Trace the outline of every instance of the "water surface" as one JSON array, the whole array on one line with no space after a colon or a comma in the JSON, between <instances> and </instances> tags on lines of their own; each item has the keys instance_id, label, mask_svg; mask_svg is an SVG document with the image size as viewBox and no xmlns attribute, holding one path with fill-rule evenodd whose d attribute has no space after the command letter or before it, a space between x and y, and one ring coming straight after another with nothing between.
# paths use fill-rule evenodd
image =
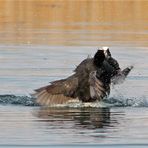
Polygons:
<instances>
[{"instance_id":1,"label":"water surface","mask_svg":"<svg viewBox=\"0 0 148 148\"><path fill-rule=\"evenodd\" d=\"M147 44L148 36L148 15L147 10L148 2L144 1L129 1L125 2L119 1L112 2L108 1L81 1L77 2L71 1L46 1L32 0L28 1L6 0L1 0L0 5L0 102L0 147L54 147L120 147L148 147L148 126L147 122L148 118L148 90L148 58L147 60L148 50ZM74 69L82 60L88 56L93 56L97 49L102 46L109 46L113 56L119 61L121 68L134 64L134 69L130 74L125 83L112 89L110 96L107 103L111 103L112 107L100 108L97 103L91 107L83 107L75 104L70 106L51 108L41 108L34 103L34 99L30 96L36 88L49 84L49 82L54 80L64 78L72 74Z\"/></svg>"}]
</instances>

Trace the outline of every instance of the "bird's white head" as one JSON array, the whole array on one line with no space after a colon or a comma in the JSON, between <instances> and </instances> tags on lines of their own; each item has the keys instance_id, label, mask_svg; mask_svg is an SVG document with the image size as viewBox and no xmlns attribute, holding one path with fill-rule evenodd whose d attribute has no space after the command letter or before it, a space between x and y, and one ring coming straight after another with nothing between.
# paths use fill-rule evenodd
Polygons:
<instances>
[{"instance_id":1,"label":"bird's white head","mask_svg":"<svg viewBox=\"0 0 148 148\"><path fill-rule=\"evenodd\" d=\"M106 58L110 57L111 55L110 50L109 52L109 47L105 47L105 46L100 49L103 50Z\"/></svg>"},{"instance_id":2,"label":"bird's white head","mask_svg":"<svg viewBox=\"0 0 148 148\"><path fill-rule=\"evenodd\" d=\"M108 48L110 47L107 47L103 46L105 47L100 48L105 51L110 49Z\"/></svg>"}]
</instances>

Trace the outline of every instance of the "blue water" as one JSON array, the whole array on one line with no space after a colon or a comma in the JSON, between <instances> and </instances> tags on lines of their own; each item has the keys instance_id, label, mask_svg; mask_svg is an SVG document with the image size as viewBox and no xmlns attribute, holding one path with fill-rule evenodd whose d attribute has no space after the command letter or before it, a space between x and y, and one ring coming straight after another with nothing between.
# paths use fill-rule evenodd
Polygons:
<instances>
[{"instance_id":1,"label":"blue water","mask_svg":"<svg viewBox=\"0 0 148 148\"><path fill-rule=\"evenodd\" d=\"M148 84L148 61L147 57L148 51L146 47L116 47L112 46L111 49L112 54L119 62L122 69L130 65L134 65L134 68L126 80L124 84L113 87L109 97L101 107L96 104L89 107L84 107L74 104L70 106L50 108L42 108L36 104L30 94L32 94L34 89L46 85L51 81L58 79L64 78L72 74L75 67L85 58L89 55L93 56L98 47L92 46L84 47L86 46L57 46L25 45L0 45L0 85L1 83L0 92L0 147L54 147L52 146L61 147L135 147L147 147L148 145L147 138L148 140L148 90L147 92Z\"/></svg>"}]
</instances>

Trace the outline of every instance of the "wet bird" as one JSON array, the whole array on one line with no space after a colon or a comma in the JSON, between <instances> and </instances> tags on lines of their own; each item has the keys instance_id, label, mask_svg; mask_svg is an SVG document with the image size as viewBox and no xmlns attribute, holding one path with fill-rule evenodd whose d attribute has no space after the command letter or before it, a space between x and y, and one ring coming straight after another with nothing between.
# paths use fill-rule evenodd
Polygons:
<instances>
[{"instance_id":1,"label":"wet bird","mask_svg":"<svg viewBox=\"0 0 148 148\"><path fill-rule=\"evenodd\" d=\"M115 77L119 73L121 74L122 72L117 61L113 58L112 57L108 47L102 47L102 48L98 50L95 54L93 58L88 58L84 60L78 65L74 71L75 73L67 78L65 79L54 81L50 83L52 84L40 88L35 90L36 93L34 95L36 98L36 102L41 105L47 106L55 104L62 104L67 102L70 100L74 99L78 99L82 101L83 102L88 102L99 101L103 99L104 97L108 96L110 92L110 88L111 80L113 77L115 79L114 82L117 83ZM126 71L123 75L126 77L132 68L128 68L130 69L126 69Z\"/></svg>"}]
</instances>

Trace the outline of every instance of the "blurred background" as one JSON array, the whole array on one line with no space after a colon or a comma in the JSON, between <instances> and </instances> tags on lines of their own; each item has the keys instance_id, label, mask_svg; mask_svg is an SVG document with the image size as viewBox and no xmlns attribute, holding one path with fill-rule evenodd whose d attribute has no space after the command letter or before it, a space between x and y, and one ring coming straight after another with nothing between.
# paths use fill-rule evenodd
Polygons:
<instances>
[{"instance_id":1,"label":"blurred background","mask_svg":"<svg viewBox=\"0 0 148 148\"><path fill-rule=\"evenodd\" d=\"M53 45L88 46L97 45L120 46L122 45L127 46L147 46L148 44L147 40L148 40L148 1L133 0L129 1L119 0L120 1L112 0L49 0L0 0L0 43L9 44L36 44Z\"/></svg>"}]
</instances>

